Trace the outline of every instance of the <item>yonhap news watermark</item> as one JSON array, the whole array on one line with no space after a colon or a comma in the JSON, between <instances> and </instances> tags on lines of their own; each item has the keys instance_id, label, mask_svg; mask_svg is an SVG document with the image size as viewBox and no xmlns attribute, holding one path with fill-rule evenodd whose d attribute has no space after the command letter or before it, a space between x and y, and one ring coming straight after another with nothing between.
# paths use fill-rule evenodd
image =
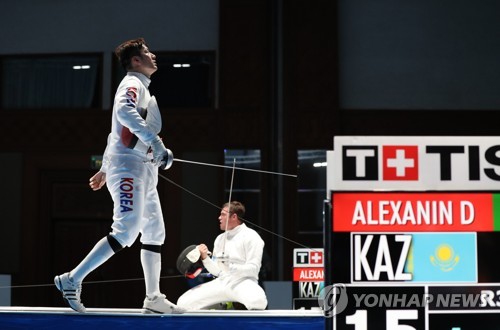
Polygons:
<instances>
[{"instance_id":1,"label":"yonhap news watermark","mask_svg":"<svg viewBox=\"0 0 500 330\"><path fill-rule=\"evenodd\" d=\"M421 286L417 287L377 286L351 286L343 284L328 285L322 289L318 298L319 307L323 310L325 317L332 317L340 314L347 309L354 310L373 308L400 310L426 308L430 310L464 310L477 309L482 310L491 309L500 310L500 286Z\"/></svg>"}]
</instances>

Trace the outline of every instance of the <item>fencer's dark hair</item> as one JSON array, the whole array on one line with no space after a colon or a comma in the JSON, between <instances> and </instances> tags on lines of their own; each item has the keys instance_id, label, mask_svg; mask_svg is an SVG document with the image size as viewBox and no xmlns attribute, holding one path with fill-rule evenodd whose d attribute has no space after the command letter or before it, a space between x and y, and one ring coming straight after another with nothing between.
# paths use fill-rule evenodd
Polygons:
<instances>
[{"instance_id":1,"label":"fencer's dark hair","mask_svg":"<svg viewBox=\"0 0 500 330\"><path fill-rule=\"evenodd\" d=\"M144 39L145 38L138 38L130 40L124 42L117 47L114 52L118 59L120 63L125 70L129 70L131 67L131 60L133 56L141 56L141 51L144 46L148 47Z\"/></svg>"},{"instance_id":2,"label":"fencer's dark hair","mask_svg":"<svg viewBox=\"0 0 500 330\"><path fill-rule=\"evenodd\" d=\"M244 222L245 210L246 212L245 207L241 202L237 201L232 201L230 202L229 213L232 214L236 214L238 218L241 222ZM225 203L223 206L223 208L228 207L229 203Z\"/></svg>"}]
</instances>

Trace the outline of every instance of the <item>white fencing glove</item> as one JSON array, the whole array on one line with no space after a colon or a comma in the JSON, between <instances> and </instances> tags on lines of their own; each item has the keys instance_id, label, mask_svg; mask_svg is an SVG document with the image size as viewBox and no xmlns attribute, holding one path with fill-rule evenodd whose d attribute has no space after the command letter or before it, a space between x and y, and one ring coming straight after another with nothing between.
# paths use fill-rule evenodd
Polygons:
<instances>
[{"instance_id":1,"label":"white fencing glove","mask_svg":"<svg viewBox=\"0 0 500 330\"><path fill-rule=\"evenodd\" d=\"M156 136L151 145L152 150L153 154L153 163L157 165L160 169L166 170L170 168L173 162L174 157L172 151L166 148L163 143L159 136Z\"/></svg>"}]
</instances>

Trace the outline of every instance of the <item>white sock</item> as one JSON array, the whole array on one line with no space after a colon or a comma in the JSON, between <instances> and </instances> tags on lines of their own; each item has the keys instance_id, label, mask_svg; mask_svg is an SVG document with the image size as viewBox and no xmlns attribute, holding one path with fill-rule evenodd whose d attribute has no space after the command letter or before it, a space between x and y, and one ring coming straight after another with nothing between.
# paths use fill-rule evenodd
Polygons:
<instances>
[{"instance_id":1,"label":"white sock","mask_svg":"<svg viewBox=\"0 0 500 330\"><path fill-rule=\"evenodd\" d=\"M153 297L161 294L159 280L160 282L161 264L161 254L156 252L148 251L150 250L141 249L141 262L143 269L145 279L146 293L147 298L153 298Z\"/></svg>"},{"instance_id":2,"label":"white sock","mask_svg":"<svg viewBox=\"0 0 500 330\"><path fill-rule=\"evenodd\" d=\"M75 283L82 282L85 277L91 272L101 265L111 257L115 253L108 242L107 236L99 241L89 253L80 263L77 267L70 272L70 278L72 278Z\"/></svg>"}]
</instances>

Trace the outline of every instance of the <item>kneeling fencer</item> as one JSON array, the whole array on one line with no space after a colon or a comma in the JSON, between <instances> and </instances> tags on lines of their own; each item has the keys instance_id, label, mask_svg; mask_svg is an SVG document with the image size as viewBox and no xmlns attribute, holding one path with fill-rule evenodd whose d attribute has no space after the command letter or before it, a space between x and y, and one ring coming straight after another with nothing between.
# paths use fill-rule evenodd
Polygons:
<instances>
[{"instance_id":1,"label":"kneeling fencer","mask_svg":"<svg viewBox=\"0 0 500 330\"><path fill-rule=\"evenodd\" d=\"M146 297L143 304L143 313L182 313L184 310L167 300L160 290L161 254L161 247L165 239L165 227L157 189L158 177L158 168L168 169L174 160L170 150L166 149L158 135L161 129L161 116L155 98L151 96L148 89L151 75L157 71L156 56L150 51L143 38L125 41L115 49L115 53L127 73L121 82L115 95L112 117L111 133L109 135L101 169L90 180L89 186L94 190L100 190L106 183L114 204L112 229L109 235L101 239L81 262L71 271L55 277L54 281L56 286L69 306L77 312L85 312L86 310L80 299L82 282L86 276L126 246L131 246L139 235L142 245L140 257L145 279Z\"/></svg>"},{"instance_id":2,"label":"kneeling fencer","mask_svg":"<svg viewBox=\"0 0 500 330\"><path fill-rule=\"evenodd\" d=\"M260 270L264 246L264 242L256 231L247 227L243 221L245 210L244 205L236 201L224 204L219 217L220 227L224 232L215 239L213 252L211 257L207 246L202 244L185 249L178 258L177 267L186 277L192 278L199 273L202 266L216 278L212 281L201 284L189 290L179 297L177 305L188 310L194 310L205 309L213 305L228 302L237 302L242 304L249 310L264 310L267 306L267 299L264 291L258 283L258 275Z\"/></svg>"}]
</instances>

